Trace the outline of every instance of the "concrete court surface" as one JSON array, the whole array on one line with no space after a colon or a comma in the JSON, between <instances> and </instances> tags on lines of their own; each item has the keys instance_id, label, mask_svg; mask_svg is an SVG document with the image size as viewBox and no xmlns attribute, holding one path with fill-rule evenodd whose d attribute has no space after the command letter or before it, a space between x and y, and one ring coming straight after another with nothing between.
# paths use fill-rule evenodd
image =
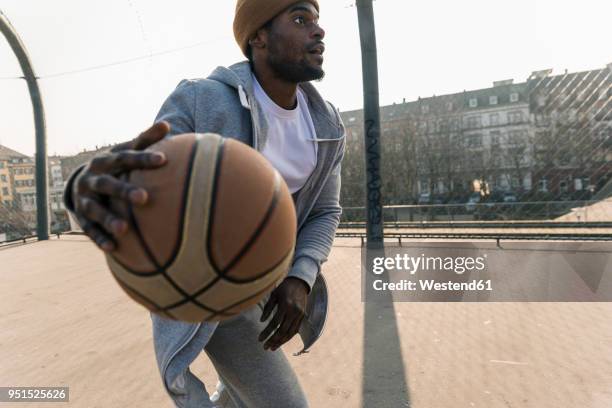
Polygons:
<instances>
[{"instance_id":1,"label":"concrete court surface","mask_svg":"<svg viewBox=\"0 0 612 408\"><path fill-rule=\"evenodd\" d=\"M612 303L395 303L393 307L365 308L360 299L360 249L358 240L338 239L324 269L330 288L330 315L323 337L308 354L297 357L292 356L302 345L297 337L283 348L303 385L312 407L423 408L496 407L565 408L612 408ZM20 403L16 406L133 407L172 407L163 390L154 359L148 313L130 300L119 288L107 270L102 255L85 237L63 237L59 240L0 247L0 386L70 386L70 402L49 404ZM212 367L203 353L191 369L213 388L216 380ZM368 335L364 337L364 312L368 317Z\"/></svg>"}]
</instances>

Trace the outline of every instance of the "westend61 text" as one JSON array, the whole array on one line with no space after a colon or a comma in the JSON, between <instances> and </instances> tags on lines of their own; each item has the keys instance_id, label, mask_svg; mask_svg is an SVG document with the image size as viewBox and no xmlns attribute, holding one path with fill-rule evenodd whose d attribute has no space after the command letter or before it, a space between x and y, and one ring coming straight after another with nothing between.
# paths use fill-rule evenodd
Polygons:
<instances>
[{"instance_id":1,"label":"westend61 text","mask_svg":"<svg viewBox=\"0 0 612 408\"><path fill-rule=\"evenodd\" d=\"M387 290L392 291L415 291L419 290L424 291L492 291L492 287L491 280L474 280L467 282L454 282L450 281L440 282L422 279L417 281L401 280L397 282L385 282L382 280L375 280L373 283L374 290L379 291L383 291Z\"/></svg>"}]
</instances>

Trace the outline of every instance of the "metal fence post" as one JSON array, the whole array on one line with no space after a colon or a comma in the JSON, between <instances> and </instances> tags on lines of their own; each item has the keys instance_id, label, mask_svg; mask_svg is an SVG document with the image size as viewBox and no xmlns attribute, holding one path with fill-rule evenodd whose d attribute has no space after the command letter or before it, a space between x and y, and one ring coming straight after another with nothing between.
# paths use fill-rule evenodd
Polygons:
<instances>
[{"instance_id":1,"label":"metal fence post","mask_svg":"<svg viewBox=\"0 0 612 408\"><path fill-rule=\"evenodd\" d=\"M47 191L47 165L46 136L44 110L40 90L35 73L24 45L6 16L0 10L0 30L4 35L16 56L18 60L28 87L32 103L35 124L36 140L36 153L35 157L36 169L36 194L37 216L37 235L39 240L47 240L49 236L49 213Z\"/></svg>"}]
</instances>

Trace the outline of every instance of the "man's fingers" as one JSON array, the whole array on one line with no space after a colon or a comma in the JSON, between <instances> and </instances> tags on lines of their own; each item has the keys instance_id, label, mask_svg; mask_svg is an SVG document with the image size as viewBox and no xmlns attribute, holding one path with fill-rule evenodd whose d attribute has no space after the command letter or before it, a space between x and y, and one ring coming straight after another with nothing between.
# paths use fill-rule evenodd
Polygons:
<instances>
[{"instance_id":1,"label":"man's fingers","mask_svg":"<svg viewBox=\"0 0 612 408\"><path fill-rule=\"evenodd\" d=\"M288 340L291 336L290 329L296 319L292 319L287 317L276 331L273 336L268 339L264 345L264 349L272 348L270 349L274 351Z\"/></svg>"},{"instance_id":2,"label":"man's fingers","mask_svg":"<svg viewBox=\"0 0 612 408\"><path fill-rule=\"evenodd\" d=\"M160 152L142 152L131 150L117 152L99 156L92 159L89 166L92 171L96 173L111 173L116 174L126 171L140 169L152 169L160 167L164 164L166 159L164 154Z\"/></svg>"},{"instance_id":3,"label":"man's fingers","mask_svg":"<svg viewBox=\"0 0 612 408\"><path fill-rule=\"evenodd\" d=\"M91 221L83 221L81 225L85 234L89 236L99 248L105 252L109 252L113 251L116 247L114 241L103 231Z\"/></svg>"},{"instance_id":4,"label":"man's fingers","mask_svg":"<svg viewBox=\"0 0 612 408\"><path fill-rule=\"evenodd\" d=\"M169 124L166 122L158 122L143 132L137 137L129 141L118 144L109 150L112 152L118 152L126 150L142 150L162 139L168 132L170 128Z\"/></svg>"},{"instance_id":5,"label":"man's fingers","mask_svg":"<svg viewBox=\"0 0 612 408\"><path fill-rule=\"evenodd\" d=\"M299 329L304 318L304 315L302 315L295 319L294 319L292 324L288 331L287 336L287 338L283 340L281 344L283 344L290 340L294 335L298 333Z\"/></svg>"},{"instance_id":6,"label":"man's fingers","mask_svg":"<svg viewBox=\"0 0 612 408\"><path fill-rule=\"evenodd\" d=\"M162 139L166 136L170 129L170 125L166 122L162 121L154 124L148 129L141 133L134 141L134 150L143 150Z\"/></svg>"},{"instance_id":7,"label":"man's fingers","mask_svg":"<svg viewBox=\"0 0 612 408\"><path fill-rule=\"evenodd\" d=\"M273 310L275 305L276 305L276 297L274 293L273 291L263 309L260 321L263 322L267 320L270 314Z\"/></svg>"},{"instance_id":8,"label":"man's fingers","mask_svg":"<svg viewBox=\"0 0 612 408\"><path fill-rule=\"evenodd\" d=\"M133 139L131 140L126 142L120 143L112 147L109 151L113 153L118 152L125 150L134 150L135 140L137 139Z\"/></svg>"},{"instance_id":9,"label":"man's fingers","mask_svg":"<svg viewBox=\"0 0 612 408\"><path fill-rule=\"evenodd\" d=\"M274 330L283 322L284 318L284 312L278 308L276 313L272 319L261 333L258 338L260 342L266 340L272 332Z\"/></svg>"},{"instance_id":10,"label":"man's fingers","mask_svg":"<svg viewBox=\"0 0 612 408\"><path fill-rule=\"evenodd\" d=\"M127 223L100 204L93 198L88 197L81 197L76 204L77 208L76 208L81 217L85 218L86 223L93 223L97 224L94 228L93 224L88 226L96 231L100 230L104 230L105 235L112 234L116 236L122 235L127 229Z\"/></svg>"},{"instance_id":11,"label":"man's fingers","mask_svg":"<svg viewBox=\"0 0 612 408\"><path fill-rule=\"evenodd\" d=\"M86 185L88 191L132 202L133 204L142 205L146 203L148 196L146 190L134 186L109 175L101 175L99 176L92 176L83 181Z\"/></svg>"},{"instance_id":12,"label":"man's fingers","mask_svg":"<svg viewBox=\"0 0 612 408\"><path fill-rule=\"evenodd\" d=\"M291 319L285 319L291 322L289 327L284 331L282 327L278 330L276 334L282 331L282 337L274 344L270 344L272 352L290 340L299 330L301 324L305 315L301 314L294 318L290 320ZM273 342L273 339L269 340Z\"/></svg>"}]
</instances>

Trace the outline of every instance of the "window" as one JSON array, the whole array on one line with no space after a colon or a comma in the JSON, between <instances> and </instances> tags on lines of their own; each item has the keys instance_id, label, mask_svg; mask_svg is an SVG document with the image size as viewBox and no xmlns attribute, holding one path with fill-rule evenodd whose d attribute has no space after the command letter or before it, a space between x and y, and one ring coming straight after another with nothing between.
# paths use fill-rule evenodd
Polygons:
<instances>
[{"instance_id":1,"label":"window","mask_svg":"<svg viewBox=\"0 0 612 408\"><path fill-rule=\"evenodd\" d=\"M518 102L519 98L519 97L518 93L515 92L510 94L510 102Z\"/></svg>"},{"instance_id":2,"label":"window","mask_svg":"<svg viewBox=\"0 0 612 408\"><path fill-rule=\"evenodd\" d=\"M424 115L425 114L429 113L429 106L427 105L422 105L421 107L421 111Z\"/></svg>"},{"instance_id":3,"label":"window","mask_svg":"<svg viewBox=\"0 0 612 408\"><path fill-rule=\"evenodd\" d=\"M9 195L9 192L7 187L3 187L2 190L3 195Z\"/></svg>"},{"instance_id":4,"label":"window","mask_svg":"<svg viewBox=\"0 0 612 408\"><path fill-rule=\"evenodd\" d=\"M584 189L583 186L582 179L580 178L575 178L574 181L574 189L575 191L579 191Z\"/></svg>"},{"instance_id":5,"label":"window","mask_svg":"<svg viewBox=\"0 0 612 408\"><path fill-rule=\"evenodd\" d=\"M513 124L520 123L523 121L523 117L522 112L518 111L516 112L512 112L508 113L508 120L510 124Z\"/></svg>"},{"instance_id":6,"label":"window","mask_svg":"<svg viewBox=\"0 0 612 408\"><path fill-rule=\"evenodd\" d=\"M520 182L518 177L514 175L511 178L511 187L515 189L519 187L520 186Z\"/></svg>"},{"instance_id":7,"label":"window","mask_svg":"<svg viewBox=\"0 0 612 408\"><path fill-rule=\"evenodd\" d=\"M494 146L498 146L500 143L500 132L498 131L492 131L490 134L491 145Z\"/></svg>"},{"instance_id":8,"label":"window","mask_svg":"<svg viewBox=\"0 0 612 408\"><path fill-rule=\"evenodd\" d=\"M560 166L569 166L572 162L572 157L570 153L568 152L563 151L558 153L558 162Z\"/></svg>"},{"instance_id":9,"label":"window","mask_svg":"<svg viewBox=\"0 0 612 408\"><path fill-rule=\"evenodd\" d=\"M478 134L473 134L475 135L468 135L466 138L466 143L468 147L481 147L482 145L482 136Z\"/></svg>"},{"instance_id":10,"label":"window","mask_svg":"<svg viewBox=\"0 0 612 408\"><path fill-rule=\"evenodd\" d=\"M3 169L5 166L5 164L2 160L0 163L0 169Z\"/></svg>"},{"instance_id":11,"label":"window","mask_svg":"<svg viewBox=\"0 0 612 408\"><path fill-rule=\"evenodd\" d=\"M543 178L539 180L538 186L538 190L541 192L547 192L548 190L548 182L546 178Z\"/></svg>"},{"instance_id":12,"label":"window","mask_svg":"<svg viewBox=\"0 0 612 408\"><path fill-rule=\"evenodd\" d=\"M560 181L559 186L559 188L562 193L567 193L568 191L568 185L567 181L563 180L564 181Z\"/></svg>"},{"instance_id":13,"label":"window","mask_svg":"<svg viewBox=\"0 0 612 408\"><path fill-rule=\"evenodd\" d=\"M495 113L491 114L490 114L489 118L490 126L497 126L499 123L499 114Z\"/></svg>"},{"instance_id":14,"label":"window","mask_svg":"<svg viewBox=\"0 0 612 408\"><path fill-rule=\"evenodd\" d=\"M470 98L469 101L469 107L474 108L478 106L477 98Z\"/></svg>"},{"instance_id":15,"label":"window","mask_svg":"<svg viewBox=\"0 0 612 408\"><path fill-rule=\"evenodd\" d=\"M592 189L591 188L590 178L589 177L585 177L582 179L582 183L583 189L588 190Z\"/></svg>"},{"instance_id":16,"label":"window","mask_svg":"<svg viewBox=\"0 0 612 408\"><path fill-rule=\"evenodd\" d=\"M498 100L497 96L493 95L492 95L490 96L489 97L489 104L492 105L497 105L498 101Z\"/></svg>"},{"instance_id":17,"label":"window","mask_svg":"<svg viewBox=\"0 0 612 408\"><path fill-rule=\"evenodd\" d=\"M510 131L512 132L508 132L508 144L510 145L514 145L514 146L522 144L525 142L524 137L525 133L522 131Z\"/></svg>"},{"instance_id":18,"label":"window","mask_svg":"<svg viewBox=\"0 0 612 408\"><path fill-rule=\"evenodd\" d=\"M467 127L472 129L475 128L479 128L481 125L481 121L480 116L473 116L467 118Z\"/></svg>"},{"instance_id":19,"label":"window","mask_svg":"<svg viewBox=\"0 0 612 408\"><path fill-rule=\"evenodd\" d=\"M419 181L420 187L419 185L421 193L427 193L429 190L429 184L427 180L421 180Z\"/></svg>"},{"instance_id":20,"label":"window","mask_svg":"<svg viewBox=\"0 0 612 408\"><path fill-rule=\"evenodd\" d=\"M550 126L550 119L549 115L547 115L537 114L535 117L537 126Z\"/></svg>"},{"instance_id":21,"label":"window","mask_svg":"<svg viewBox=\"0 0 612 408\"><path fill-rule=\"evenodd\" d=\"M6 175L0 175L0 180L4 182L8 181L7 180Z\"/></svg>"},{"instance_id":22,"label":"window","mask_svg":"<svg viewBox=\"0 0 612 408\"><path fill-rule=\"evenodd\" d=\"M449 111L452 111L454 107L453 104L453 102L448 102L446 108L447 106L447 110Z\"/></svg>"},{"instance_id":23,"label":"window","mask_svg":"<svg viewBox=\"0 0 612 408\"><path fill-rule=\"evenodd\" d=\"M430 132L435 132L437 128L437 123L435 121L431 120L428 123L428 128Z\"/></svg>"},{"instance_id":24,"label":"window","mask_svg":"<svg viewBox=\"0 0 612 408\"><path fill-rule=\"evenodd\" d=\"M449 125L448 120L444 119L443 119L439 122L439 126L440 132L448 132L449 128Z\"/></svg>"}]
</instances>

